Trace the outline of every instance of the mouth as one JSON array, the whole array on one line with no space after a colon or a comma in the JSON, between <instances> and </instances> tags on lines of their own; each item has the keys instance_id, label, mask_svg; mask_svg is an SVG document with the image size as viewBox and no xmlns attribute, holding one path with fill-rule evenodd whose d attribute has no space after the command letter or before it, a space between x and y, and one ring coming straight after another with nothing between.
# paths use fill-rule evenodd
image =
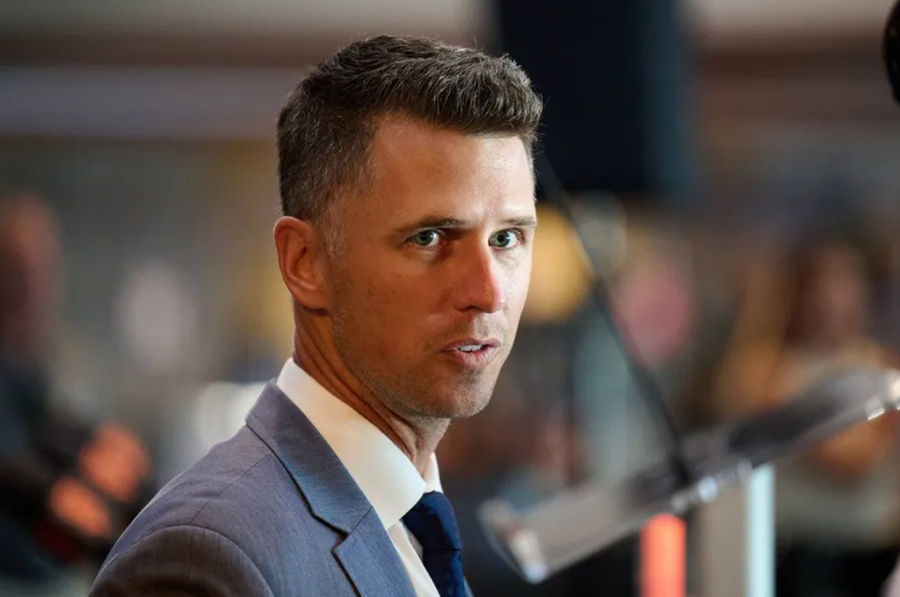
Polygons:
<instances>
[{"instance_id":1,"label":"mouth","mask_svg":"<svg viewBox=\"0 0 900 597\"><path fill-rule=\"evenodd\" d=\"M495 338L478 339L472 338L468 338L462 340L456 341L443 348L441 352L458 364L468 369L477 369L482 367L489 363L498 352L501 346L501 342Z\"/></svg>"}]
</instances>

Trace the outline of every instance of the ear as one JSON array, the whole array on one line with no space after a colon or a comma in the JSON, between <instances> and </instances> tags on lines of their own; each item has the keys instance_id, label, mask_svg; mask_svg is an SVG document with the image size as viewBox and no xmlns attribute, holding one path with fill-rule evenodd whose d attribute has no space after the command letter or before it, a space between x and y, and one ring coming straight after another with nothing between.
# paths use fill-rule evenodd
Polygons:
<instances>
[{"instance_id":1,"label":"ear","mask_svg":"<svg viewBox=\"0 0 900 597\"><path fill-rule=\"evenodd\" d=\"M327 290L324 270L325 248L321 234L310 222L285 215L276 222L273 232L282 278L293 298L301 305L310 309L323 309L327 307Z\"/></svg>"}]
</instances>

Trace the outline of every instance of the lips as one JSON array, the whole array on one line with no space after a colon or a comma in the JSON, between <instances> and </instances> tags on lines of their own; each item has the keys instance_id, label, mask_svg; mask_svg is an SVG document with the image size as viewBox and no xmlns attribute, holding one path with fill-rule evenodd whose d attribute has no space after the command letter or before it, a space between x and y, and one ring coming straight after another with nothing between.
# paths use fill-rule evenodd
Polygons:
<instances>
[{"instance_id":1,"label":"lips","mask_svg":"<svg viewBox=\"0 0 900 597\"><path fill-rule=\"evenodd\" d=\"M479 338L467 338L459 340L453 342L442 349L441 353L463 367L470 369L477 369L487 364L499 351L502 342L495 338L477 339Z\"/></svg>"}]
</instances>

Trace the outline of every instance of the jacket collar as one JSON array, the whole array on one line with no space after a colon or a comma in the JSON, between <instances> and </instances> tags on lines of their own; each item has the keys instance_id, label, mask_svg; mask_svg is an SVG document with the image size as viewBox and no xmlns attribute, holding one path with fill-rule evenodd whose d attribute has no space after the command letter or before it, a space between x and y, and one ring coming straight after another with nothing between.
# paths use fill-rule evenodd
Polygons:
<instances>
[{"instance_id":1,"label":"jacket collar","mask_svg":"<svg viewBox=\"0 0 900 597\"><path fill-rule=\"evenodd\" d=\"M277 386L312 424L334 452L378 515L386 530L395 525L419 500L426 491L441 491L437 462L433 453L423 474L418 471L408 456L384 432L349 405L324 387L291 359L287 359L276 381Z\"/></svg>"},{"instance_id":2,"label":"jacket collar","mask_svg":"<svg viewBox=\"0 0 900 597\"><path fill-rule=\"evenodd\" d=\"M306 499L314 515L328 524L345 533L350 533L370 510L371 506L329 446L306 417L278 388L275 384L270 382L266 386L257 402L248 414L246 421L249 428L256 433L282 463Z\"/></svg>"},{"instance_id":3,"label":"jacket collar","mask_svg":"<svg viewBox=\"0 0 900 597\"><path fill-rule=\"evenodd\" d=\"M389 586L396 595L414 597L414 592L399 557L378 516L340 461L312 424L294 404L273 383L269 383L246 418L247 425L271 450L281 462L306 500L314 516L347 535L332 551L361 595L381 595Z\"/></svg>"}]
</instances>

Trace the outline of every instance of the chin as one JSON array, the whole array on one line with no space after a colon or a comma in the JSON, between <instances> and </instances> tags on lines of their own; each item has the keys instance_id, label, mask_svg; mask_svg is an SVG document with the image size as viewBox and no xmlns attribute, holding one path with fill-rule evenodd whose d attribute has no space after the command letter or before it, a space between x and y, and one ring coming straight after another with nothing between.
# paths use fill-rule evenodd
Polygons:
<instances>
[{"instance_id":1,"label":"chin","mask_svg":"<svg viewBox=\"0 0 900 597\"><path fill-rule=\"evenodd\" d=\"M490 388L461 388L448 395L436 396L430 407L422 410L428 410L427 416L454 419L467 418L479 413L488 405L493 391L493 383Z\"/></svg>"},{"instance_id":2,"label":"chin","mask_svg":"<svg viewBox=\"0 0 900 597\"><path fill-rule=\"evenodd\" d=\"M455 376L451 378L434 376L417 378L415 383L399 388L376 384L369 385L379 390L374 392L392 410L404 417L419 419L457 419L470 417L482 411L488 404L492 396L497 376L488 371L486 376L483 371L481 375Z\"/></svg>"}]
</instances>

